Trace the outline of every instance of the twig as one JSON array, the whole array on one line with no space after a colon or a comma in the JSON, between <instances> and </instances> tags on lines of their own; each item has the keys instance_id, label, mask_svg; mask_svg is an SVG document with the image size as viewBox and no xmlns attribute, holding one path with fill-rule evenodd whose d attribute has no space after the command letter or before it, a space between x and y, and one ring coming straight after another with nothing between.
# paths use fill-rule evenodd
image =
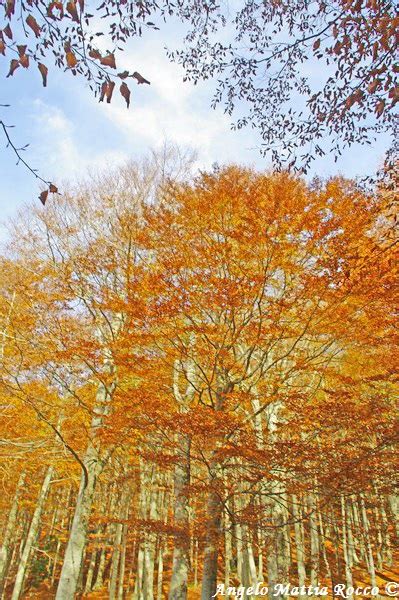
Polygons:
<instances>
[{"instance_id":1,"label":"twig","mask_svg":"<svg viewBox=\"0 0 399 600\"><path fill-rule=\"evenodd\" d=\"M30 166L27 162L21 155L21 153L27 146L18 149L12 141L8 132L8 129L13 126L8 126L0 119L0 125L4 132L7 142L6 148L10 147L18 158L17 164L22 163L26 168L28 170L32 173L35 178L41 181L48 187L51 185L51 182L46 180L38 174L37 170ZM5 104L1 106L6 106Z\"/></svg>"}]
</instances>

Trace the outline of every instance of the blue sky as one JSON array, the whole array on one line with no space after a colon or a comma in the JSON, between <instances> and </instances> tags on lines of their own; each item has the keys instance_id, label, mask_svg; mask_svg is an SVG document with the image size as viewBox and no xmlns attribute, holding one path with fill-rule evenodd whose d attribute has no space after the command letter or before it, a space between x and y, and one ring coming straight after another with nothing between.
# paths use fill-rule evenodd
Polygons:
<instances>
[{"instance_id":1,"label":"blue sky","mask_svg":"<svg viewBox=\"0 0 399 600\"><path fill-rule=\"evenodd\" d=\"M151 81L151 86L138 86L132 83L131 109L127 110L123 100L116 93L112 105L100 103L94 98L85 81L54 69L50 70L47 89L42 87L40 74L34 68L28 70L18 69L12 78L4 79L9 65L0 57L0 80L2 84L0 104L9 103L11 108L0 108L2 120L16 127L9 131L17 145L30 144L25 156L31 165L37 168L44 178L53 181L62 189L62 181L75 179L87 170L106 169L146 153L148 149L162 146L166 140L198 152L198 166L207 167L216 161L220 163L234 162L253 165L259 168L270 166L268 159L259 156L260 139L253 129L231 132L229 116L224 115L222 107L212 111L209 105L214 87L210 81L196 86L182 81L183 72L180 67L169 62L164 49L165 43L174 48L174 41L182 38L170 26L166 32L148 32L143 39L133 40L118 60L118 68L138 71ZM16 166L15 156L5 148L5 140L0 137L0 237L4 238L4 221L13 216L26 203L37 202L39 183L21 166ZM350 177L372 173L381 165L387 140L383 138L374 146L356 147L346 152L336 164L330 156L316 160L310 175L326 176L339 173Z\"/></svg>"}]
</instances>

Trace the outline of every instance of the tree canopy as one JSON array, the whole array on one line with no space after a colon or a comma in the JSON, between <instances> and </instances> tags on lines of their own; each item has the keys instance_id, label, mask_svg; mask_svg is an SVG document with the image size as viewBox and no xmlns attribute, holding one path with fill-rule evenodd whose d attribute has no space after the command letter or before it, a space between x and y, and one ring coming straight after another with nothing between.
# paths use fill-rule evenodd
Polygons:
<instances>
[{"instance_id":1,"label":"tree canopy","mask_svg":"<svg viewBox=\"0 0 399 600\"><path fill-rule=\"evenodd\" d=\"M270 587L291 581L332 586L342 580L349 586L359 577L375 586L395 562L397 411L394 400L397 392L394 300L397 259L385 194L365 194L352 182L338 178L310 185L293 175L262 173L232 165L181 180L181 163L167 169L152 161L77 187L43 210L25 211L16 224L8 255L3 256L0 282L2 443L5 535L0 562L0 580L13 600L39 589L42 597L72 600L78 592L102 592L117 597L184 599L213 597L218 581L250 586L266 581Z\"/></svg>"},{"instance_id":2,"label":"tree canopy","mask_svg":"<svg viewBox=\"0 0 399 600\"><path fill-rule=\"evenodd\" d=\"M49 59L58 67L85 78L99 99L111 102L115 88L130 106L130 79L140 83L150 83L135 68L121 72L117 67L118 52L123 51L130 38L144 35L146 28L160 29L169 23L183 22L187 31L177 48L168 49L170 58L183 66L185 78L194 82L211 78L217 80L212 106L222 105L233 120L233 128L250 126L259 131L263 152L271 154L275 166L307 170L315 157L331 151L337 158L344 147L357 143L370 143L383 132L395 137L395 106L399 97L397 78L398 19L394 3L387 0L335 0L329 3L319 0L308 2L303 0L259 2L251 0L233 7L213 1L195 2L188 0L174 2L98 0L86 5L83 1L6 0L3 5L0 28L0 53L9 64L8 77L35 64L44 85L47 85ZM99 51L99 36L104 36L109 49Z\"/></svg>"}]
</instances>

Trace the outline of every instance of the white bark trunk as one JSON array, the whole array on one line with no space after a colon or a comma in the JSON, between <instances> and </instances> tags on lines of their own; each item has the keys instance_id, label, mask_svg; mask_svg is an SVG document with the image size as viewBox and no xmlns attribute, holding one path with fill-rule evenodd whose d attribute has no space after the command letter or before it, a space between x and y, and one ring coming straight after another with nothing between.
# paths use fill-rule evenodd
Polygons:
<instances>
[{"instance_id":1,"label":"white bark trunk","mask_svg":"<svg viewBox=\"0 0 399 600\"><path fill-rule=\"evenodd\" d=\"M12 594L11 600L19 600L22 592L25 577L32 548L38 533L42 512L51 481L53 471L53 467L48 467L46 473L40 492L32 519L19 563Z\"/></svg>"},{"instance_id":2,"label":"white bark trunk","mask_svg":"<svg viewBox=\"0 0 399 600\"><path fill-rule=\"evenodd\" d=\"M23 472L20 476L17 485L12 504L3 536L2 546L0 552L0 597L1 597L11 556L10 557L11 544L14 534L17 520L18 504L21 493L25 482L26 474Z\"/></svg>"},{"instance_id":3,"label":"white bark trunk","mask_svg":"<svg viewBox=\"0 0 399 600\"><path fill-rule=\"evenodd\" d=\"M87 473L82 472L77 500L73 519L55 599L60 600L73 600L77 590L87 539L87 531L97 479L103 467L100 457L100 450L97 438L98 431L103 425L104 417L108 415L115 384L111 383L110 390L102 381L98 387L96 398L96 404L90 430L90 441L83 462ZM106 348L105 355L105 372L111 376L114 372L114 368L110 351Z\"/></svg>"},{"instance_id":4,"label":"white bark trunk","mask_svg":"<svg viewBox=\"0 0 399 600\"><path fill-rule=\"evenodd\" d=\"M301 509L297 496L293 494L292 499L292 510L294 521L294 529L296 553L298 580L299 586L306 586L306 570L305 563L306 559L304 541L304 532Z\"/></svg>"},{"instance_id":5,"label":"white bark trunk","mask_svg":"<svg viewBox=\"0 0 399 600\"><path fill-rule=\"evenodd\" d=\"M177 530L174 539L173 564L169 595L169 600L185 600L187 596L188 575L190 566L189 523L189 499L190 469L190 437L186 435L180 435L178 445L178 462L175 468L174 481L174 525Z\"/></svg>"},{"instance_id":6,"label":"white bark trunk","mask_svg":"<svg viewBox=\"0 0 399 600\"><path fill-rule=\"evenodd\" d=\"M345 501L343 496L341 496L341 505L342 527L342 539L343 553L345 569L345 576L346 586L350 588L353 586L352 567L349 550L348 551L347 528L347 523ZM352 600L353 596L352 594L348 594L348 600Z\"/></svg>"},{"instance_id":7,"label":"white bark trunk","mask_svg":"<svg viewBox=\"0 0 399 600\"><path fill-rule=\"evenodd\" d=\"M78 584L85 549L87 541L87 532L97 477L100 471L98 460L98 455L96 449L91 445L87 450L84 462L87 470L87 486L83 472L81 477L80 486L70 533L56 595L56 600L73 600L75 596Z\"/></svg>"}]
</instances>

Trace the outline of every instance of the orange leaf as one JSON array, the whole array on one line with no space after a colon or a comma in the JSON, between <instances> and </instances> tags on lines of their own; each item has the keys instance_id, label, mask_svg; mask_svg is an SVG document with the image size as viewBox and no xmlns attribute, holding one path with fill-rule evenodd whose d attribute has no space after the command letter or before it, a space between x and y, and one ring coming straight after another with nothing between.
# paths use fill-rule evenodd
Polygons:
<instances>
[{"instance_id":1,"label":"orange leaf","mask_svg":"<svg viewBox=\"0 0 399 600\"><path fill-rule=\"evenodd\" d=\"M13 16L15 9L15 0L7 0L6 7L6 11L5 13L7 18L11 17L12 14Z\"/></svg>"},{"instance_id":2,"label":"orange leaf","mask_svg":"<svg viewBox=\"0 0 399 600\"><path fill-rule=\"evenodd\" d=\"M316 50L320 47L320 39L318 39L314 42L313 47L313 49Z\"/></svg>"},{"instance_id":3,"label":"orange leaf","mask_svg":"<svg viewBox=\"0 0 399 600\"><path fill-rule=\"evenodd\" d=\"M32 29L35 34L36 38L40 36L41 29L33 15L28 15L27 19L26 20L27 25Z\"/></svg>"},{"instance_id":4,"label":"orange leaf","mask_svg":"<svg viewBox=\"0 0 399 600\"><path fill-rule=\"evenodd\" d=\"M378 79L375 79L368 85L368 89L369 93L374 93L378 87L379 83L380 83Z\"/></svg>"},{"instance_id":5,"label":"orange leaf","mask_svg":"<svg viewBox=\"0 0 399 600\"><path fill-rule=\"evenodd\" d=\"M52 193L58 193L58 189L54 184L50 183L49 190Z\"/></svg>"},{"instance_id":6,"label":"orange leaf","mask_svg":"<svg viewBox=\"0 0 399 600\"><path fill-rule=\"evenodd\" d=\"M77 61L78 62L74 53L70 50L66 52L66 56L67 64L69 68L73 68L77 65Z\"/></svg>"},{"instance_id":7,"label":"orange leaf","mask_svg":"<svg viewBox=\"0 0 399 600\"><path fill-rule=\"evenodd\" d=\"M47 190L45 190L40 193L39 198L41 202L43 205L44 206L46 202L48 195L49 191Z\"/></svg>"},{"instance_id":8,"label":"orange leaf","mask_svg":"<svg viewBox=\"0 0 399 600\"><path fill-rule=\"evenodd\" d=\"M45 88L47 84L47 80L48 68L42 63L38 63L38 68L42 76L43 84L43 85Z\"/></svg>"},{"instance_id":9,"label":"orange leaf","mask_svg":"<svg viewBox=\"0 0 399 600\"><path fill-rule=\"evenodd\" d=\"M62 2L56 0L50 3L47 10L47 15L55 20L56 18L53 12L54 8L56 8L59 12L59 17L57 18L61 19L64 15L63 6Z\"/></svg>"},{"instance_id":10,"label":"orange leaf","mask_svg":"<svg viewBox=\"0 0 399 600\"><path fill-rule=\"evenodd\" d=\"M1 38L0 41L0 54L5 55L5 47L6 47L4 42Z\"/></svg>"},{"instance_id":11,"label":"orange leaf","mask_svg":"<svg viewBox=\"0 0 399 600\"><path fill-rule=\"evenodd\" d=\"M112 98L113 91L115 86L115 83L110 81L108 84L107 89L105 95L106 95L107 103L110 103Z\"/></svg>"},{"instance_id":12,"label":"orange leaf","mask_svg":"<svg viewBox=\"0 0 399 600\"><path fill-rule=\"evenodd\" d=\"M25 56L27 46L25 45L17 45L17 48L19 56L22 57L24 54Z\"/></svg>"},{"instance_id":13,"label":"orange leaf","mask_svg":"<svg viewBox=\"0 0 399 600\"><path fill-rule=\"evenodd\" d=\"M111 53L101 58L100 61L102 65L107 66L112 68L116 68L115 57L113 53Z\"/></svg>"},{"instance_id":14,"label":"orange leaf","mask_svg":"<svg viewBox=\"0 0 399 600\"><path fill-rule=\"evenodd\" d=\"M10 39L12 40L13 38L13 36L11 28L9 24L3 29L4 34Z\"/></svg>"},{"instance_id":15,"label":"orange leaf","mask_svg":"<svg viewBox=\"0 0 399 600\"><path fill-rule=\"evenodd\" d=\"M386 101L382 100L377 103L376 107L375 111L376 109L377 118L381 116L384 110L385 106L385 102Z\"/></svg>"},{"instance_id":16,"label":"orange leaf","mask_svg":"<svg viewBox=\"0 0 399 600\"><path fill-rule=\"evenodd\" d=\"M67 11L71 16L73 21L80 23L79 22L79 18L77 10L76 3L72 0L71 0L67 3L66 7Z\"/></svg>"},{"instance_id":17,"label":"orange leaf","mask_svg":"<svg viewBox=\"0 0 399 600\"><path fill-rule=\"evenodd\" d=\"M89 56L94 59L100 60L101 59L101 55L99 51L94 49L91 49L89 52Z\"/></svg>"},{"instance_id":18,"label":"orange leaf","mask_svg":"<svg viewBox=\"0 0 399 600\"><path fill-rule=\"evenodd\" d=\"M103 82L101 88L100 96L99 100L101 103L104 99L104 98L106 95L108 87L108 82Z\"/></svg>"},{"instance_id":19,"label":"orange leaf","mask_svg":"<svg viewBox=\"0 0 399 600\"><path fill-rule=\"evenodd\" d=\"M21 56L19 60L20 63L24 68L28 68L29 66L29 57L25 54Z\"/></svg>"}]
</instances>

